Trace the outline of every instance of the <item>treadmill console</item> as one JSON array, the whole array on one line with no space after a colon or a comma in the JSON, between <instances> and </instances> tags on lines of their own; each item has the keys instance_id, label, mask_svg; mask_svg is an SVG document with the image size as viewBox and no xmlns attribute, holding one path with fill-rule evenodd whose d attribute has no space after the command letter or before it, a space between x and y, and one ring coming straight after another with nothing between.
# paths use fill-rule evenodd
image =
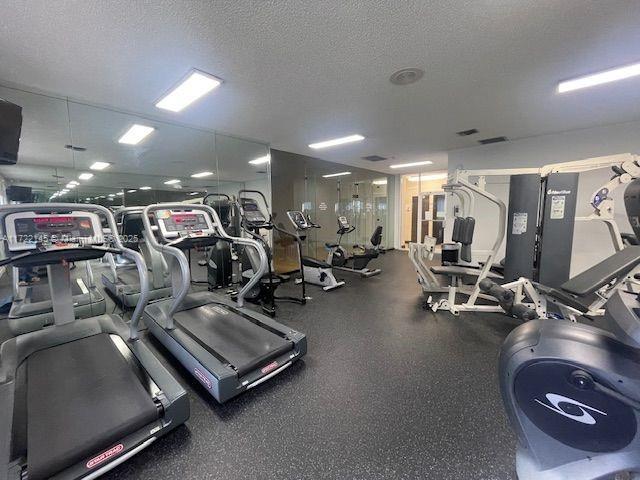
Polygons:
<instances>
[{"instance_id":1,"label":"treadmill console","mask_svg":"<svg viewBox=\"0 0 640 480\"><path fill-rule=\"evenodd\" d=\"M268 220L259 207L257 203L253 199L247 198L242 198L240 199L244 217L247 222L253 225L262 225L266 224Z\"/></svg>"},{"instance_id":2,"label":"treadmill console","mask_svg":"<svg viewBox=\"0 0 640 480\"><path fill-rule=\"evenodd\" d=\"M156 220L162 236L166 239L175 239L179 237L202 237L216 235L216 231L215 226L210 216L207 212L200 210L159 210L155 212Z\"/></svg>"},{"instance_id":3,"label":"treadmill console","mask_svg":"<svg viewBox=\"0 0 640 480\"><path fill-rule=\"evenodd\" d=\"M83 211L74 211L62 214L48 214L32 212L18 212L7 215L5 219L5 230L7 235L6 239L9 251L23 251L36 249L57 250L87 245L100 245L104 243L104 235L99 216L95 213Z\"/></svg>"}]
</instances>

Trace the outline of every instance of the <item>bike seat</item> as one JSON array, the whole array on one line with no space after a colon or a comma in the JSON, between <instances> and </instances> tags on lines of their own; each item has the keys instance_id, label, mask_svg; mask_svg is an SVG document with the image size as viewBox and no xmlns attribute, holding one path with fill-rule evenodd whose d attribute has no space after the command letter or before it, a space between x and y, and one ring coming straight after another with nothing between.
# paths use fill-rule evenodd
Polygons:
<instances>
[{"instance_id":1,"label":"bike seat","mask_svg":"<svg viewBox=\"0 0 640 480\"><path fill-rule=\"evenodd\" d=\"M325 242L325 247L330 248L337 248L339 245L340 244L328 242Z\"/></svg>"}]
</instances>

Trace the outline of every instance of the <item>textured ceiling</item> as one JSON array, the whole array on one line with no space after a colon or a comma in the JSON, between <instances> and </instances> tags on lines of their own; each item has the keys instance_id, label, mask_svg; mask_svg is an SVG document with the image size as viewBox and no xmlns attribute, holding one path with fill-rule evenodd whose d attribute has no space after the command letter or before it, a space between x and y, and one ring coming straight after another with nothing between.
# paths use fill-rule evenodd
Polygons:
<instances>
[{"instance_id":1,"label":"textured ceiling","mask_svg":"<svg viewBox=\"0 0 640 480\"><path fill-rule=\"evenodd\" d=\"M196 1L0 0L0 81L29 86L79 99L270 142L276 148L318 156L333 161L385 170L390 161L372 164L359 158L372 153L395 158L395 162L434 158L439 168L446 159L443 151L477 144L476 139L501 135L518 138L640 118L640 80L636 79L560 96L553 91L558 80L640 60L640 1L539 0L535 1L493 0L360 0ZM216 75L226 82L205 100L178 114L160 113L152 104L193 66ZM316 153L307 148L307 143L358 132L368 137L361 143ZM387 77L399 68L416 66L427 72L419 83L403 87L390 84ZM481 134L471 138L458 138L454 132L477 127Z\"/></svg>"}]
</instances>

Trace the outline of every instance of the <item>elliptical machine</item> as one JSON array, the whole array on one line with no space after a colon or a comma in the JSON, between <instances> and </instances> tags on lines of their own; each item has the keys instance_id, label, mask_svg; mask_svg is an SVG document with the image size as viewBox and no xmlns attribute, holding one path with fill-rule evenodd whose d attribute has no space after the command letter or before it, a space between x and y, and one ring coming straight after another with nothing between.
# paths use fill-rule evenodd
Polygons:
<instances>
[{"instance_id":1,"label":"elliptical machine","mask_svg":"<svg viewBox=\"0 0 640 480\"><path fill-rule=\"evenodd\" d=\"M379 253L377 249L380 245L382 240L382 226L377 226L371 238L372 248L368 248L354 244L354 249L358 249L359 253L351 253L341 246L342 237L354 231L355 227L350 224L345 216L337 216L338 230L337 229L338 238L337 243L332 243L328 242L324 244L328 251L327 262L334 268L359 274L362 277L369 277L377 275L381 273L381 269L369 269L367 266L371 260L378 257Z\"/></svg>"},{"instance_id":2,"label":"elliptical machine","mask_svg":"<svg viewBox=\"0 0 640 480\"><path fill-rule=\"evenodd\" d=\"M345 281L338 281L333 274L331 265L327 263L308 256L302 256L303 272L305 281L312 284L320 286L326 291L330 291L341 287L345 285ZM311 229L322 227L312 222L309 216L300 211L286 211L287 215L294 227L298 238L300 242L304 242L307 237L307 232Z\"/></svg>"},{"instance_id":3,"label":"elliptical machine","mask_svg":"<svg viewBox=\"0 0 640 480\"><path fill-rule=\"evenodd\" d=\"M599 479L629 479L640 478L640 313L640 301L635 293L619 288L605 304L605 329L588 324L554 320L532 320L516 328L505 340L500 353L500 372L502 396L509 419L518 437L516 467L519 480ZM635 266L628 276L632 278L640 263L640 246L629 246L609 258L625 254L630 249L635 249ZM636 196L636 202L627 202L627 213L631 220L640 210L640 198ZM640 231L639 223L631 221L637 236Z\"/></svg>"},{"instance_id":4,"label":"elliptical machine","mask_svg":"<svg viewBox=\"0 0 640 480\"><path fill-rule=\"evenodd\" d=\"M234 245L222 239L220 239L209 248L206 264L207 268L207 281L209 290L231 287L234 282L234 276L239 277L239 272L234 272L234 265L237 265L238 256L236 251ZM220 219L222 227L229 236L238 236L240 231L240 221L236 206L229 195L220 193L210 193L204 197L202 203L211 207L215 210Z\"/></svg>"},{"instance_id":5,"label":"elliptical machine","mask_svg":"<svg viewBox=\"0 0 640 480\"><path fill-rule=\"evenodd\" d=\"M261 305L264 312L272 316L276 314L276 300L287 301L304 305L307 299L305 289L305 276L301 261L302 257L301 242L297 236L279 228L274 224L266 198L260 191L243 189L238 192L238 199L237 208L241 221L241 230L244 235L261 243L266 253L268 261L268 270L255 285L245 296L247 300ZM278 274L274 272L272 251L269 244L261 234L263 230L270 232L276 231L281 235L291 238L297 245L301 277L300 281L302 292L300 297L286 296L276 296L275 291L283 283L289 281L289 275ZM243 248L240 254L240 260L242 268L242 281L243 285L249 282L258 268L260 261L254 249L248 248ZM253 195L261 199L267 213L261 209L256 199L248 195Z\"/></svg>"}]
</instances>

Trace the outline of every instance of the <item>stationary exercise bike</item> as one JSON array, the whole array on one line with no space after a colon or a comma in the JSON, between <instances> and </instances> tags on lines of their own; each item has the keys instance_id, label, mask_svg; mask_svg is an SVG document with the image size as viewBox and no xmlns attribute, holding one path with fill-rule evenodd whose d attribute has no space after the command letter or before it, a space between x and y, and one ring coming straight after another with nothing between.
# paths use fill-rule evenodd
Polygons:
<instances>
[{"instance_id":1,"label":"stationary exercise bike","mask_svg":"<svg viewBox=\"0 0 640 480\"><path fill-rule=\"evenodd\" d=\"M330 291L345 285L345 281L338 281L333 274L332 267L329 263L324 262L308 256L303 256L302 259L304 280L308 283L320 286L326 291ZM300 211L287 211L287 215L294 227L300 243L306 240L308 231L315 228L321 228L320 226L312 222L309 216Z\"/></svg>"},{"instance_id":2,"label":"stationary exercise bike","mask_svg":"<svg viewBox=\"0 0 640 480\"><path fill-rule=\"evenodd\" d=\"M343 236L355 231L355 227L350 224L345 216L337 216L338 226L338 239L336 243L328 242L324 244L328 251L327 262L333 267L345 271L356 273L363 277L369 277L377 275L381 273L381 269L369 269L367 266L372 259L377 258L379 254L378 249L382 240L382 226L377 226L370 240L373 248L369 248L362 246L354 245L354 249L358 250L358 253L351 253L341 246Z\"/></svg>"},{"instance_id":3,"label":"stationary exercise bike","mask_svg":"<svg viewBox=\"0 0 640 480\"><path fill-rule=\"evenodd\" d=\"M516 468L520 480L603 479L640 479L640 434L638 428L640 420L640 301L635 293L619 287L606 303L603 329L590 324L556 320L532 320L516 328L503 343L500 355L500 372L502 396L511 423L518 437ZM629 246L609 258L623 255L631 248L635 268L626 274L631 278L640 266L640 246ZM605 274L606 260L593 279L594 284ZM639 215L629 210L640 210L627 204L629 218ZM640 197L636 197L635 205L640 206Z\"/></svg>"}]
</instances>

